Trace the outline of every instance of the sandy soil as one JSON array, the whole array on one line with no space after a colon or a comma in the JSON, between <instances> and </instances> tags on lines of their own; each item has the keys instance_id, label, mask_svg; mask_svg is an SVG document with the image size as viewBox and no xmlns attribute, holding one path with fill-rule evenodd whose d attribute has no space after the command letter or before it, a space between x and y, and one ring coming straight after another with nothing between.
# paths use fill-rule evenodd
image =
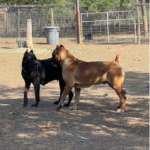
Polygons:
<instances>
[{"instance_id":1,"label":"sandy soil","mask_svg":"<svg viewBox=\"0 0 150 150\"><path fill-rule=\"evenodd\" d=\"M56 111L56 106L52 103L59 98L59 86L57 81L53 81L45 86L41 86L40 96L41 100L37 108L31 108L31 106L35 101L33 85L30 89L29 102L27 107L22 106L23 99L24 83L21 74L21 61L26 48L19 49L14 39L0 41L0 149L3 150L81 150L149 150L149 45L121 44L104 45L100 44L79 45L75 43L74 39L61 39L60 43L64 45L74 56L85 61L114 60L117 53L120 54L121 62L122 66L125 68L126 74L123 87L128 91L128 98L125 113L116 113L116 106L118 105L119 99L115 92L111 88L106 85L99 85L84 89L82 91L80 99L80 105L78 110L74 111L64 108L59 111ZM52 52L56 46L45 44L45 39L38 40L34 40L34 52L38 59L45 59L51 57ZM73 105L74 99L72 100L71 106Z\"/></svg>"}]
</instances>

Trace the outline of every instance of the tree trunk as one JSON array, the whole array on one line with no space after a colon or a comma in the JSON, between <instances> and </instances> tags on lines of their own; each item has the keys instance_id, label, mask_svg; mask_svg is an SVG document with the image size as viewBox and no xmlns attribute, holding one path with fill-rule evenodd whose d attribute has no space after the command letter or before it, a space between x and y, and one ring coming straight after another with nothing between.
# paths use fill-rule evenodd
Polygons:
<instances>
[{"instance_id":1,"label":"tree trunk","mask_svg":"<svg viewBox=\"0 0 150 150\"><path fill-rule=\"evenodd\" d=\"M124 0L120 0L120 11L122 8L122 6L124 2Z\"/></svg>"},{"instance_id":2,"label":"tree trunk","mask_svg":"<svg viewBox=\"0 0 150 150\"><path fill-rule=\"evenodd\" d=\"M145 5L142 5L142 10L143 20L144 32L144 36L147 37L148 37L148 28L147 17L146 6ZM141 0L142 2L142 4L146 3L145 2L145 0Z\"/></svg>"}]
</instances>

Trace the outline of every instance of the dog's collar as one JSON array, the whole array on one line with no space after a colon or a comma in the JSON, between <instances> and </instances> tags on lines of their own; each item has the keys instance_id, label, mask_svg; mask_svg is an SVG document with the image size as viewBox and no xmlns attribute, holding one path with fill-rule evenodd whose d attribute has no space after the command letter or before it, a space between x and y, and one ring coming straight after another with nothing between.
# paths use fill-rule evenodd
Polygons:
<instances>
[{"instance_id":1,"label":"dog's collar","mask_svg":"<svg viewBox=\"0 0 150 150\"><path fill-rule=\"evenodd\" d=\"M26 73L29 73L23 68L22 66L22 70ZM34 70L36 70L37 69L38 71L38 63L37 66Z\"/></svg>"},{"instance_id":2,"label":"dog's collar","mask_svg":"<svg viewBox=\"0 0 150 150\"><path fill-rule=\"evenodd\" d=\"M22 66L22 70L27 73L29 73L23 68Z\"/></svg>"},{"instance_id":3,"label":"dog's collar","mask_svg":"<svg viewBox=\"0 0 150 150\"><path fill-rule=\"evenodd\" d=\"M38 63L37 65L34 70L38 70Z\"/></svg>"}]
</instances>

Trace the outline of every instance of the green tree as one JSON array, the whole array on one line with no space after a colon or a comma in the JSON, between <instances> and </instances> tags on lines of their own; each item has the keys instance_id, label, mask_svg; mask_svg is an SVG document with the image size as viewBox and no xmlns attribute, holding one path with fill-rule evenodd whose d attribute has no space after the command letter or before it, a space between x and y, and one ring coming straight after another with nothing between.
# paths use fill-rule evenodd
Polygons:
<instances>
[{"instance_id":1,"label":"green tree","mask_svg":"<svg viewBox=\"0 0 150 150\"><path fill-rule=\"evenodd\" d=\"M89 12L101 12L106 11L107 8L107 10L111 9L111 8L113 5L112 0L80 0L80 7L82 7L86 9L88 13Z\"/></svg>"},{"instance_id":2,"label":"green tree","mask_svg":"<svg viewBox=\"0 0 150 150\"><path fill-rule=\"evenodd\" d=\"M72 3L75 1L73 0L20 0L22 1L18 0L0 0L0 4L6 4L10 5L8 4L12 5L16 5L14 4L21 5L31 5L40 4L38 5L47 4L61 4Z\"/></svg>"},{"instance_id":3,"label":"green tree","mask_svg":"<svg viewBox=\"0 0 150 150\"><path fill-rule=\"evenodd\" d=\"M135 9L135 0L80 0L80 7L84 8L87 12L104 12L112 10L128 10Z\"/></svg>"}]
</instances>

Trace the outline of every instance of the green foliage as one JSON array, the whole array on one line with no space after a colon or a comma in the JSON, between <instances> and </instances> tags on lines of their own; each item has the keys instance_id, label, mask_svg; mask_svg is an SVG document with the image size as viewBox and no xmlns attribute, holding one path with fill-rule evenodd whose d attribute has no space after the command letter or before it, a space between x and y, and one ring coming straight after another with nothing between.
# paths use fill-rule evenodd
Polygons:
<instances>
[{"instance_id":1,"label":"green foliage","mask_svg":"<svg viewBox=\"0 0 150 150\"><path fill-rule=\"evenodd\" d=\"M112 0L80 0L80 7L86 8L87 12L102 12L107 10L105 9L109 10L113 5Z\"/></svg>"},{"instance_id":2,"label":"green foliage","mask_svg":"<svg viewBox=\"0 0 150 150\"><path fill-rule=\"evenodd\" d=\"M14 4L21 5L34 5L37 4L35 5L40 4L38 5L47 4L61 4L72 3L75 1L73 0L0 0L0 4L5 4L5 3L9 5L9 4L12 5L16 5Z\"/></svg>"},{"instance_id":3,"label":"green foliage","mask_svg":"<svg viewBox=\"0 0 150 150\"><path fill-rule=\"evenodd\" d=\"M135 9L135 0L79 0L80 6L80 8L83 8L85 12L102 12L118 10L131 10ZM0 4L5 4L5 3L9 5L16 5L14 4L21 5L35 5L52 4L70 4L75 2L75 0L0 0ZM148 1L150 0L145 0L146 3L150 2ZM140 0L139 2L141 2Z\"/></svg>"},{"instance_id":4,"label":"green foliage","mask_svg":"<svg viewBox=\"0 0 150 150\"><path fill-rule=\"evenodd\" d=\"M106 12L112 10L128 10L135 9L135 0L80 0L80 7L85 8L86 12Z\"/></svg>"},{"instance_id":5,"label":"green foliage","mask_svg":"<svg viewBox=\"0 0 150 150\"><path fill-rule=\"evenodd\" d=\"M114 8L118 10L131 10L135 9L135 0L114 0Z\"/></svg>"}]
</instances>

